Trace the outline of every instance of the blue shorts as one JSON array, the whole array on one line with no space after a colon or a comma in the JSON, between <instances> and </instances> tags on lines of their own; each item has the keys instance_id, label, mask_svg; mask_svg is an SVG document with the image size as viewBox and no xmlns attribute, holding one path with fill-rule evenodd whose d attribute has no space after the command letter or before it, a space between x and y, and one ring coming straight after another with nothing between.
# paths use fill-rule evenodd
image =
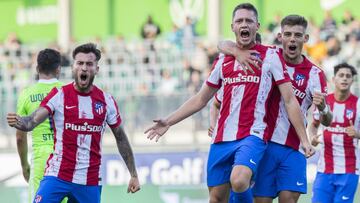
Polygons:
<instances>
[{"instance_id":1,"label":"blue shorts","mask_svg":"<svg viewBox=\"0 0 360 203\"><path fill-rule=\"evenodd\" d=\"M312 202L315 203L341 202L347 203L351 203L353 202L357 187L359 178L359 176L355 174L327 174L318 172L315 179L313 186L313 191Z\"/></svg>"},{"instance_id":2,"label":"blue shorts","mask_svg":"<svg viewBox=\"0 0 360 203\"><path fill-rule=\"evenodd\" d=\"M47 203L59 203L65 197L69 197L68 203L75 203L79 202L80 203L84 202L91 203L100 203L101 191L101 186L92 186L82 185L64 181L56 177L50 176L44 176L40 183L39 188L32 203L38 203L42 202Z\"/></svg>"},{"instance_id":3,"label":"blue shorts","mask_svg":"<svg viewBox=\"0 0 360 203\"><path fill-rule=\"evenodd\" d=\"M259 163L257 176L255 178L255 184L253 188L253 193L255 197L270 197L274 198L278 196L279 192L284 191L288 191L297 192L305 194L307 190L306 169L306 159L304 155L298 151L286 146L272 142L269 142L263 158Z\"/></svg>"},{"instance_id":4,"label":"blue shorts","mask_svg":"<svg viewBox=\"0 0 360 203\"><path fill-rule=\"evenodd\" d=\"M265 151L267 145L263 140L255 136L251 135L242 139L234 141L224 142L212 144L210 147L207 168L207 183L209 187L217 186L226 183L230 183L230 177L233 166L240 165L246 166L250 168L254 175L257 170L257 166L263 155Z\"/></svg>"}]
</instances>

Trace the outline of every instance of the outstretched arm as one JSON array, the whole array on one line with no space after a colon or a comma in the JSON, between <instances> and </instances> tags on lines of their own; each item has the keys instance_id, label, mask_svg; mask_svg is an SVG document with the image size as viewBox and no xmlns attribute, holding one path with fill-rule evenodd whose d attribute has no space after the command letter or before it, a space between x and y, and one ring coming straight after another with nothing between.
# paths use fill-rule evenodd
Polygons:
<instances>
[{"instance_id":1,"label":"outstretched arm","mask_svg":"<svg viewBox=\"0 0 360 203\"><path fill-rule=\"evenodd\" d=\"M289 119L294 127L299 138L305 153L305 156L308 157L312 156L315 152L311 145L310 144L306 133L303 115L300 108L299 104L296 98L293 93L292 86L290 82L286 82L278 86L282 96L284 100L285 105Z\"/></svg>"},{"instance_id":2,"label":"outstretched arm","mask_svg":"<svg viewBox=\"0 0 360 203\"><path fill-rule=\"evenodd\" d=\"M128 192L134 193L140 190L140 185L138 179L133 152L129 142L126 134L121 126L117 126L119 127L113 128L111 129L115 137L117 145L118 150L124 161L128 169L131 176L128 187Z\"/></svg>"},{"instance_id":3,"label":"outstretched arm","mask_svg":"<svg viewBox=\"0 0 360 203\"><path fill-rule=\"evenodd\" d=\"M151 127L146 130L144 134L148 134L147 138L151 140L155 138L155 141L158 141L161 136L166 133L166 132L169 128L171 126L179 122L197 112L203 108L214 95L218 89L214 88L211 87L207 85L203 85L201 89L197 94L193 96L175 111L168 116L167 118L154 120L155 124Z\"/></svg>"},{"instance_id":4,"label":"outstretched arm","mask_svg":"<svg viewBox=\"0 0 360 203\"><path fill-rule=\"evenodd\" d=\"M15 113L8 113L7 116L7 121L9 126L14 127L19 130L26 131L26 132L30 131L45 120L48 116L48 112L49 113L47 109L43 107L40 107L34 111L30 116L22 117L21 117Z\"/></svg>"}]
</instances>

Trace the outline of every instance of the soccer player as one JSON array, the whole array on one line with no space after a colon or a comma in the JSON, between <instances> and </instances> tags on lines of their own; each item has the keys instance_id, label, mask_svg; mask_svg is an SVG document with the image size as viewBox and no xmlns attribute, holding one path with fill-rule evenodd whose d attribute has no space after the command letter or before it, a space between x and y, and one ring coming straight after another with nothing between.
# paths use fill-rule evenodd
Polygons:
<instances>
[{"instance_id":1,"label":"soccer player","mask_svg":"<svg viewBox=\"0 0 360 203\"><path fill-rule=\"evenodd\" d=\"M308 156L313 155L313 150L307 138L299 105L292 91L290 80L276 50L260 45L255 43L255 35L259 27L256 8L248 2L237 6L233 11L232 30L235 34L238 46L246 51L250 49L259 51L258 57L264 60L260 69L256 69L254 75L245 75L244 67L237 63L234 57L221 54L214 62L212 71L206 82L198 93L187 101L178 109L164 119L154 120L155 124L145 131L150 139L158 140L170 127L203 108L222 85L224 89L223 100L219 118L214 130L214 134L210 148L207 169L207 180L210 196L210 202L227 202L230 186L235 193L233 201L242 202L252 202L252 195L249 189L250 179L257 169L258 164L266 148L266 144L263 139L267 136L265 130L267 126L266 121L267 105L276 84L279 88L291 120L297 131L302 137L303 148Z\"/></svg>"},{"instance_id":2,"label":"soccer player","mask_svg":"<svg viewBox=\"0 0 360 203\"><path fill-rule=\"evenodd\" d=\"M118 149L127 166L131 176L128 187L128 192L134 193L140 189L133 153L125 132L121 126L121 119L116 102L110 94L104 92L92 83L99 69L98 62L101 57L101 53L94 44L89 43L81 45L75 48L72 54L74 62L72 71L75 81L59 88L54 88L45 98L40 105L30 116L22 117L14 113L8 113L7 118L9 125L23 131L29 131L41 123L50 115L54 132L54 151L47 160L44 178L41 182L35 197L34 202L58 202L66 196L79 202L83 202L96 203L100 202L102 177L100 172L101 162L101 139L107 123L110 127L115 137Z\"/></svg>"},{"instance_id":3,"label":"soccer player","mask_svg":"<svg viewBox=\"0 0 360 203\"><path fill-rule=\"evenodd\" d=\"M53 151L54 139L53 141L54 133L48 118L43 123L39 124L32 132L32 151L31 168L28 159L27 131L16 130L16 134L17 148L21 163L22 171L24 177L27 182L29 182L29 199L31 203L40 184L40 180L43 178L46 161ZM39 79L37 83L23 90L19 96L17 107L17 114L21 116L27 116L39 107L40 103L53 88L63 86L58 80L58 77L60 73L61 56L58 51L51 49L44 49L38 53L37 60L37 67L36 69L38 73Z\"/></svg>"},{"instance_id":4,"label":"soccer player","mask_svg":"<svg viewBox=\"0 0 360 203\"><path fill-rule=\"evenodd\" d=\"M328 127L324 127L323 134L320 139L317 133L320 124L319 119L321 115L321 111L315 110L313 117L314 119L309 129L309 133L312 138L312 144L316 146L317 144L321 143L320 156L318 163L317 174L313 186L313 190L312 203L331 203L340 202L349 203L353 202L359 179L359 156L360 152L358 144L360 136L360 102L359 98L351 93L350 89L357 71L354 67L346 63L342 63L334 66L334 77L332 78L335 88L333 93L328 95L327 100L333 113L332 124Z\"/></svg>"},{"instance_id":5,"label":"soccer player","mask_svg":"<svg viewBox=\"0 0 360 203\"><path fill-rule=\"evenodd\" d=\"M259 164L258 168L258 172L253 190L255 201L259 203L266 202L272 202L273 198L279 197L279 202L296 202L301 194L307 192L306 171L306 158L301 152L299 136L289 121L289 115L285 110L285 106L284 101L277 99L280 97L274 97L269 103L270 108L268 127L269 143L263 158ZM306 118L307 112L312 104L316 105L318 109L322 111L321 122L325 125L330 125L331 119L331 112L328 111L324 96L327 90L326 83L326 79L323 71L302 55L302 48L304 43L307 42L309 36L306 34L307 22L304 17L297 15L287 15L281 22L281 33L278 34L278 40L282 43L283 49L279 49L291 79L294 92L304 115L304 123L306 123ZM220 43L219 48L226 53L234 55L242 55L242 51L236 47L235 43L231 42ZM281 94L276 89L274 94Z\"/></svg>"},{"instance_id":6,"label":"soccer player","mask_svg":"<svg viewBox=\"0 0 360 203\"><path fill-rule=\"evenodd\" d=\"M209 115L210 119L210 126L208 129L208 134L211 138L213 132L214 126L215 128L217 118L218 116L221 103L222 99L222 95L220 95L218 94L222 92L222 89L221 89L214 95L213 105L210 106L210 111ZM256 33L255 39L255 43L260 44L261 44L261 35L258 33Z\"/></svg>"}]
</instances>

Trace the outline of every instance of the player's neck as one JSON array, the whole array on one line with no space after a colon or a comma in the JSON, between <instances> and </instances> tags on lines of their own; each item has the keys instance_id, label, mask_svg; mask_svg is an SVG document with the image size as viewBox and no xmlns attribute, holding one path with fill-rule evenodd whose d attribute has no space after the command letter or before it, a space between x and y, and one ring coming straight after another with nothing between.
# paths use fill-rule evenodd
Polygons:
<instances>
[{"instance_id":1,"label":"player's neck","mask_svg":"<svg viewBox=\"0 0 360 203\"><path fill-rule=\"evenodd\" d=\"M255 42L254 41L246 45L239 43L237 43L238 48L242 50L246 50L251 49L254 45L255 47Z\"/></svg>"},{"instance_id":2,"label":"player's neck","mask_svg":"<svg viewBox=\"0 0 360 203\"><path fill-rule=\"evenodd\" d=\"M334 95L335 99L338 101L343 101L347 100L350 96L351 94L350 90L345 91L335 90Z\"/></svg>"},{"instance_id":3,"label":"player's neck","mask_svg":"<svg viewBox=\"0 0 360 203\"><path fill-rule=\"evenodd\" d=\"M283 52L283 57L285 60L285 62L290 64L295 65L301 64L304 60L304 59L301 54L300 56L295 58L291 58L287 57L288 56L284 53Z\"/></svg>"},{"instance_id":4,"label":"player's neck","mask_svg":"<svg viewBox=\"0 0 360 203\"><path fill-rule=\"evenodd\" d=\"M88 86L90 87L84 88L80 88L75 82L74 85L75 90L79 92L79 93L86 94L90 93L93 88L93 85Z\"/></svg>"},{"instance_id":5,"label":"player's neck","mask_svg":"<svg viewBox=\"0 0 360 203\"><path fill-rule=\"evenodd\" d=\"M57 78L57 77L51 74L47 75L48 74L39 73L39 79L44 80L58 79Z\"/></svg>"}]
</instances>

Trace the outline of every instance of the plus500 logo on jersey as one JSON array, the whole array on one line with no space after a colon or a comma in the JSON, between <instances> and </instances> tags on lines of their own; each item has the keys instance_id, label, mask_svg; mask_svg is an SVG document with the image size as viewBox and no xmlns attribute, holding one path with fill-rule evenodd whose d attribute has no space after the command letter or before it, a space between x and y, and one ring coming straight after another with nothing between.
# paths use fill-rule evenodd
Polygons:
<instances>
[{"instance_id":1,"label":"plus500 logo on jersey","mask_svg":"<svg viewBox=\"0 0 360 203\"><path fill-rule=\"evenodd\" d=\"M237 77L232 78L228 77L224 79L224 83L225 85L229 84L245 82L259 83L260 82L260 78L259 76L247 75L243 75L239 73Z\"/></svg>"},{"instance_id":2,"label":"plus500 logo on jersey","mask_svg":"<svg viewBox=\"0 0 360 203\"><path fill-rule=\"evenodd\" d=\"M84 123L84 125L78 125L70 123L65 123L65 129L68 130L78 131L85 132L101 132L103 128L103 126L91 125L86 124L88 123Z\"/></svg>"},{"instance_id":3,"label":"plus500 logo on jersey","mask_svg":"<svg viewBox=\"0 0 360 203\"><path fill-rule=\"evenodd\" d=\"M301 91L295 87L293 85L293 91L294 95L300 98L300 99L304 99L306 95L307 94Z\"/></svg>"}]
</instances>

